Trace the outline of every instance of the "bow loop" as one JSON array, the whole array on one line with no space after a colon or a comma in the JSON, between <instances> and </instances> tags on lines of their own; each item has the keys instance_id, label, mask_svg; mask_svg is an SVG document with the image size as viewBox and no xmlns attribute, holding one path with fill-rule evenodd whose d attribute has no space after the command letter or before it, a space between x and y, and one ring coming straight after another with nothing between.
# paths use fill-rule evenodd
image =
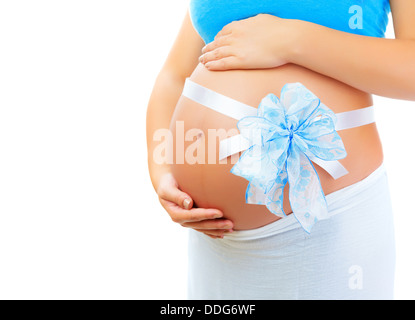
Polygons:
<instances>
[{"instance_id":1,"label":"bow loop","mask_svg":"<svg viewBox=\"0 0 415 320\"><path fill-rule=\"evenodd\" d=\"M306 231L310 232L312 225L318 220L326 218L328 214L327 203L316 171L309 158L315 157L325 160L335 160L342 159L347 155L342 141L335 129L336 115L327 107L323 105L317 97L300 83L292 83L284 86L281 93L281 100L272 94L267 95L261 102L257 111L257 116L244 117L238 123L238 128L242 135L250 141L252 146L244 152L239 160L230 171L234 174L243 177L250 182L246 191L246 203L261 204L266 205L269 210L279 216L284 216L283 203L283 190L288 181L290 187L289 198L294 215Z\"/></svg>"}]
</instances>

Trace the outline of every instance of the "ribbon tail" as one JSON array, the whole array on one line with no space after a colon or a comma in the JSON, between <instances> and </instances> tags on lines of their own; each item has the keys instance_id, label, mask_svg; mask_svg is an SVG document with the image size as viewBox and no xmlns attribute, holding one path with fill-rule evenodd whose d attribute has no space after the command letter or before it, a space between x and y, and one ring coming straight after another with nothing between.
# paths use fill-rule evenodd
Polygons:
<instances>
[{"instance_id":1,"label":"ribbon tail","mask_svg":"<svg viewBox=\"0 0 415 320\"><path fill-rule=\"evenodd\" d=\"M349 173L347 169L338 161L336 160L327 161L319 158L310 153L310 154L307 155L312 162L313 162L329 173L333 178L334 179L338 179L348 174Z\"/></svg>"},{"instance_id":2,"label":"ribbon tail","mask_svg":"<svg viewBox=\"0 0 415 320\"><path fill-rule=\"evenodd\" d=\"M265 193L263 188L257 187L254 183L250 182L246 190L245 196L245 200L247 204L265 205L266 201L266 193Z\"/></svg>"},{"instance_id":3,"label":"ribbon tail","mask_svg":"<svg viewBox=\"0 0 415 320\"><path fill-rule=\"evenodd\" d=\"M286 168L286 164L284 164L283 169L281 169L278 175L274 185L271 189L267 196L266 201L266 207L274 214L280 217L285 217L286 215L283 208L283 191L288 181L288 177Z\"/></svg>"},{"instance_id":4,"label":"ribbon tail","mask_svg":"<svg viewBox=\"0 0 415 320\"><path fill-rule=\"evenodd\" d=\"M246 203L251 204L264 205L274 214L281 218L286 217L286 215L283 209L283 192L284 188L288 181L286 169L284 164L284 169L280 170L280 171L273 185L267 192L262 188L255 185L254 181L251 181L248 185L245 196Z\"/></svg>"},{"instance_id":5,"label":"ribbon tail","mask_svg":"<svg viewBox=\"0 0 415 320\"><path fill-rule=\"evenodd\" d=\"M318 220L322 220L328 218L328 208L325 196L321 186L320 180L316 171L309 158L295 146L290 147L290 156L288 157L287 166L288 180L290 187L289 194L290 204L294 215L306 232L310 233L313 226Z\"/></svg>"}]
</instances>

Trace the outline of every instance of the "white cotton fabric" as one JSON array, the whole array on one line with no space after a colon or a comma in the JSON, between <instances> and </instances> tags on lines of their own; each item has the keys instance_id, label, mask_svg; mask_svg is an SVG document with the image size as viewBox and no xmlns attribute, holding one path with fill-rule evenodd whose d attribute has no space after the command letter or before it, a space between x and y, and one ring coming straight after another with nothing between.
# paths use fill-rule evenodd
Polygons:
<instances>
[{"instance_id":1,"label":"white cotton fabric","mask_svg":"<svg viewBox=\"0 0 415 320\"><path fill-rule=\"evenodd\" d=\"M318 221L310 234L306 233L292 214L287 217L255 230L236 231L222 239L216 240L190 229L188 248L189 254L188 277L188 298L193 300L206 299L250 299L287 300L386 300L393 299L395 256L393 217L387 174L383 163L379 168L363 180L326 196L330 216L327 220Z\"/></svg>"}]
</instances>

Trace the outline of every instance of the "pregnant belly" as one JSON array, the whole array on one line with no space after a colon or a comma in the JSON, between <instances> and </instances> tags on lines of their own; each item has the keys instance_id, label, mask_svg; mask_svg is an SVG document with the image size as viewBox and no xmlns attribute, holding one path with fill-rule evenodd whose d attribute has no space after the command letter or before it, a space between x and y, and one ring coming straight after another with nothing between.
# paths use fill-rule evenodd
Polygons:
<instances>
[{"instance_id":1,"label":"pregnant belly","mask_svg":"<svg viewBox=\"0 0 415 320\"><path fill-rule=\"evenodd\" d=\"M170 128L173 135L173 149L174 160L171 168L181 190L191 195L196 206L203 208L216 208L222 210L225 217L233 221L235 230L243 230L257 228L279 219L264 206L245 203L245 192L248 182L243 178L233 175L230 171L240 155L237 154L222 161L218 161L219 141L227 137L238 134L236 127L237 121L203 106L181 95L172 118ZM256 108L266 94L273 93L278 96L285 83L300 82L320 98L323 103L328 106L336 113L358 109L372 105L371 96L335 80L294 65L287 65L276 69L258 70L239 70L220 72L208 71L201 63L194 71L190 79L198 84ZM350 173L336 181L325 171L314 164L321 181L324 193L328 194L365 178L382 163L383 157L381 144L375 123L357 128L339 131L347 152L348 156L340 161ZM284 190L284 211L288 214L292 213L288 198L288 183Z\"/></svg>"}]
</instances>

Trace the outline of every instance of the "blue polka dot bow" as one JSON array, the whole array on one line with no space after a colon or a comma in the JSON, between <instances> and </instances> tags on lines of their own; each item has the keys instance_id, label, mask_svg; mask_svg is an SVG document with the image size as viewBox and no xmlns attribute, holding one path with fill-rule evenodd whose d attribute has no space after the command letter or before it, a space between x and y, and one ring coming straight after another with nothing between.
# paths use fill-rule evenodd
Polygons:
<instances>
[{"instance_id":1,"label":"blue polka dot bow","mask_svg":"<svg viewBox=\"0 0 415 320\"><path fill-rule=\"evenodd\" d=\"M328 218L328 208L318 175L310 159L318 158L326 161L344 159L347 154L342 141L335 129L336 121L336 115L327 106L323 105L317 97L300 83L290 83L283 87L280 100L273 94L267 95L261 102L257 111L257 116L247 116L238 121L238 128L242 136L249 140L251 147L246 150L230 171L234 174L250 181L245 194L247 203L265 205L273 213L284 218L283 201L283 188L289 182L289 200L294 215L305 231L309 232L316 221Z\"/></svg>"}]
</instances>

